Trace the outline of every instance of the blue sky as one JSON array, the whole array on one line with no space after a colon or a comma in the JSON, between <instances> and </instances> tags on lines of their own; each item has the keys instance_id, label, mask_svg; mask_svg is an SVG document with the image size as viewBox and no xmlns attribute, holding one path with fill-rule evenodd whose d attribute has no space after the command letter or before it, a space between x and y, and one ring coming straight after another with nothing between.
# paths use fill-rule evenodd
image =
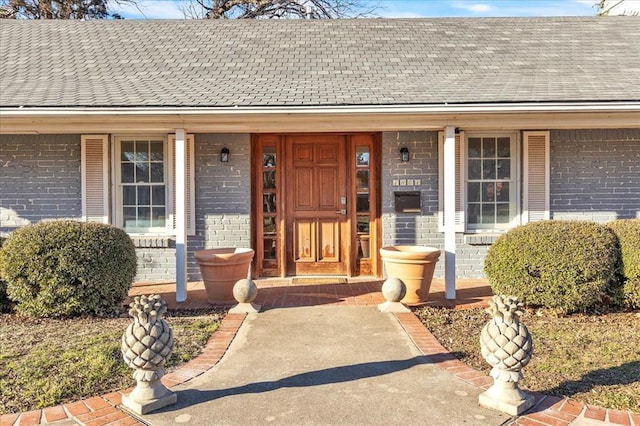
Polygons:
<instances>
[{"instance_id":1,"label":"blue sky","mask_svg":"<svg viewBox=\"0 0 640 426\"><path fill-rule=\"evenodd\" d=\"M597 0L379 0L380 6L376 13L381 17L398 18L425 17L463 17L532 16L593 16L596 12L594 6ZM180 7L180 1L186 0L164 0L158 1L138 0L138 9L131 7L116 7L128 19L184 19ZM636 6L640 6L640 0L624 0Z\"/></svg>"}]
</instances>

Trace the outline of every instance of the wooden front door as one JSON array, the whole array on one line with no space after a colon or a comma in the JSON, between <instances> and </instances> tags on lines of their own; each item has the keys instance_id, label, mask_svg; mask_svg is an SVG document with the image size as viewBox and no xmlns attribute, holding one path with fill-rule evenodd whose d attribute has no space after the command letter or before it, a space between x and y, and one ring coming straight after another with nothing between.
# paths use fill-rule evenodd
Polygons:
<instances>
[{"instance_id":1,"label":"wooden front door","mask_svg":"<svg viewBox=\"0 0 640 426\"><path fill-rule=\"evenodd\" d=\"M378 252L381 240L380 211L380 134L352 133L348 134L262 134L253 136L252 153L254 167L252 171L252 219L253 246L256 251L254 262L254 273L257 277L307 275L369 275L380 276L382 270Z\"/></svg>"},{"instance_id":2,"label":"wooden front door","mask_svg":"<svg viewBox=\"0 0 640 426\"><path fill-rule=\"evenodd\" d=\"M285 195L287 231L286 265L287 275L322 274L346 274L349 257L350 237L347 227L347 176L345 163L347 145L344 136L336 135L302 135L286 137L287 167L285 172L287 191Z\"/></svg>"}]
</instances>

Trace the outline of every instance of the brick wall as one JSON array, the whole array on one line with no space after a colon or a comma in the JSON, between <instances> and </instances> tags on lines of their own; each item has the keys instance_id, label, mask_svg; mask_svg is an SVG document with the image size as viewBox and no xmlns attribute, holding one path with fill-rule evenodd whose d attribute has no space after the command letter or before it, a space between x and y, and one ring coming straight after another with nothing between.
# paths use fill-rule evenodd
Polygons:
<instances>
[{"instance_id":1,"label":"brick wall","mask_svg":"<svg viewBox=\"0 0 640 426\"><path fill-rule=\"evenodd\" d=\"M0 135L0 235L5 234L19 227L45 219L77 218L81 216L80 146L80 135Z\"/></svg>"},{"instance_id":2,"label":"brick wall","mask_svg":"<svg viewBox=\"0 0 640 426\"><path fill-rule=\"evenodd\" d=\"M597 129L595 130L555 130L551 132L551 210L553 219L578 219L604 222L619 218L633 218L640 217L640 129Z\"/></svg>"},{"instance_id":3,"label":"brick wall","mask_svg":"<svg viewBox=\"0 0 640 426\"><path fill-rule=\"evenodd\" d=\"M383 245L423 245L436 247L442 249L444 244L444 234L438 231L438 132L384 132L382 140L382 181L383 185L382 198ZM460 277L473 278L482 277L483 260L489 244L468 244L464 234L457 234L456 274ZM394 205L394 191L419 191L421 195L421 214L396 213ZM401 163L399 149L406 146L410 152L410 162ZM444 256L441 257L436 266L435 277L444 277ZM401 181L414 179L414 186L400 186ZM415 185L415 179L420 179L420 185Z\"/></svg>"},{"instance_id":4,"label":"brick wall","mask_svg":"<svg viewBox=\"0 0 640 426\"><path fill-rule=\"evenodd\" d=\"M197 249L220 247L251 247L250 220L251 192L250 135L246 134L196 134L195 139L196 236L188 239L188 279L199 280L200 274L193 253ZM230 162L220 163L220 152L226 146L230 152Z\"/></svg>"}]
</instances>

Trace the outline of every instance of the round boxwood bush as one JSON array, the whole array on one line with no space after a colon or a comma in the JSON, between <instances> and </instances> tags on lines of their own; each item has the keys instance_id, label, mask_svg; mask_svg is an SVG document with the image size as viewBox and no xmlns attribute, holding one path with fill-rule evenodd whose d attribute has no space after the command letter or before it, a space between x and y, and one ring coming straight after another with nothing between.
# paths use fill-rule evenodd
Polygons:
<instances>
[{"instance_id":1,"label":"round boxwood bush","mask_svg":"<svg viewBox=\"0 0 640 426\"><path fill-rule=\"evenodd\" d=\"M620 244L622 260L623 289L623 303L632 308L640 308L640 219L624 219L611 222L609 225L616 235Z\"/></svg>"},{"instance_id":2,"label":"round boxwood bush","mask_svg":"<svg viewBox=\"0 0 640 426\"><path fill-rule=\"evenodd\" d=\"M20 313L38 317L65 317L82 315L109 316L120 312L122 303L127 295L136 273L136 252L132 241L124 231L109 225L71 221L51 221L26 226L11 233L0 251L0 273L6 282L9 298L17 302L16 310Z\"/></svg>"},{"instance_id":3,"label":"round boxwood bush","mask_svg":"<svg viewBox=\"0 0 640 426\"><path fill-rule=\"evenodd\" d=\"M498 238L489 249L485 260L484 271L495 294L516 295L525 305L547 307L561 313L569 313L585 309L598 303L616 280L620 256L615 233L605 226L585 221L565 221L550 220L531 223L515 228Z\"/></svg>"}]
</instances>

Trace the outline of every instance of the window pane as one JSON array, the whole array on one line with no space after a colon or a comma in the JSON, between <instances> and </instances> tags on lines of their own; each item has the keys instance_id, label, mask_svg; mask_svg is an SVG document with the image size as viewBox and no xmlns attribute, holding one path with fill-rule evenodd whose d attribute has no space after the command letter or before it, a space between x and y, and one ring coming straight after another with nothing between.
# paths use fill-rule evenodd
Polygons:
<instances>
[{"instance_id":1,"label":"window pane","mask_svg":"<svg viewBox=\"0 0 640 426\"><path fill-rule=\"evenodd\" d=\"M165 201L165 186L163 185L161 186L153 186L152 189L152 204L156 206L165 206L166 202Z\"/></svg>"},{"instance_id":2,"label":"window pane","mask_svg":"<svg viewBox=\"0 0 640 426\"><path fill-rule=\"evenodd\" d=\"M509 190L509 183L507 182L496 182L496 192L496 200L499 201L506 201L506 202L510 201Z\"/></svg>"},{"instance_id":3,"label":"window pane","mask_svg":"<svg viewBox=\"0 0 640 426\"><path fill-rule=\"evenodd\" d=\"M360 191L364 190L368 190L369 186L369 170L357 170L356 173L357 190Z\"/></svg>"},{"instance_id":4,"label":"window pane","mask_svg":"<svg viewBox=\"0 0 640 426\"><path fill-rule=\"evenodd\" d=\"M135 156L134 161L139 162L147 162L149 159L148 153L149 151L149 142L147 141L136 141L135 146Z\"/></svg>"},{"instance_id":5,"label":"window pane","mask_svg":"<svg viewBox=\"0 0 640 426\"><path fill-rule=\"evenodd\" d=\"M152 219L151 226L154 227L164 227L166 222L166 218L165 209L164 207L156 207L152 208Z\"/></svg>"},{"instance_id":6,"label":"window pane","mask_svg":"<svg viewBox=\"0 0 640 426\"><path fill-rule=\"evenodd\" d=\"M356 211L359 213L364 213L369 212L369 194L357 194Z\"/></svg>"},{"instance_id":7,"label":"window pane","mask_svg":"<svg viewBox=\"0 0 640 426\"><path fill-rule=\"evenodd\" d=\"M491 224L495 223L495 205L493 204L482 204L482 223L485 224Z\"/></svg>"},{"instance_id":8,"label":"window pane","mask_svg":"<svg viewBox=\"0 0 640 426\"><path fill-rule=\"evenodd\" d=\"M135 206L136 204L136 187L134 186L124 186L123 189L123 201L122 201L124 206Z\"/></svg>"},{"instance_id":9,"label":"window pane","mask_svg":"<svg viewBox=\"0 0 640 426\"><path fill-rule=\"evenodd\" d=\"M495 179L496 177L496 160L483 160L483 178L486 179Z\"/></svg>"},{"instance_id":10,"label":"window pane","mask_svg":"<svg viewBox=\"0 0 640 426\"><path fill-rule=\"evenodd\" d=\"M509 179L510 177L510 160L506 159L501 159L503 160L497 160L497 178L500 179Z\"/></svg>"},{"instance_id":11,"label":"window pane","mask_svg":"<svg viewBox=\"0 0 640 426\"><path fill-rule=\"evenodd\" d=\"M149 170L148 163L136 163L136 167L135 172L136 173L135 182L141 183L139 182L145 183L149 182Z\"/></svg>"},{"instance_id":12,"label":"window pane","mask_svg":"<svg viewBox=\"0 0 640 426\"><path fill-rule=\"evenodd\" d=\"M468 141L468 157L471 158L478 158L480 157L481 149L481 139L479 138L469 138Z\"/></svg>"},{"instance_id":13,"label":"window pane","mask_svg":"<svg viewBox=\"0 0 640 426\"><path fill-rule=\"evenodd\" d=\"M263 150L263 167L275 167L276 165L276 158L275 147L264 147Z\"/></svg>"},{"instance_id":14,"label":"window pane","mask_svg":"<svg viewBox=\"0 0 640 426\"><path fill-rule=\"evenodd\" d=\"M360 216L358 217L357 218L357 232L360 233L369 233L369 217Z\"/></svg>"},{"instance_id":15,"label":"window pane","mask_svg":"<svg viewBox=\"0 0 640 426\"><path fill-rule=\"evenodd\" d=\"M276 231L276 218L274 217L267 217L263 218L263 233L268 234L275 233Z\"/></svg>"},{"instance_id":16,"label":"window pane","mask_svg":"<svg viewBox=\"0 0 640 426\"><path fill-rule=\"evenodd\" d=\"M510 138L506 137L502 137L497 139L497 156L500 157L510 157Z\"/></svg>"},{"instance_id":17,"label":"window pane","mask_svg":"<svg viewBox=\"0 0 640 426\"><path fill-rule=\"evenodd\" d=\"M150 143L150 160L153 161L164 161L163 142L159 141L155 141Z\"/></svg>"},{"instance_id":18,"label":"window pane","mask_svg":"<svg viewBox=\"0 0 640 426\"><path fill-rule=\"evenodd\" d=\"M468 163L469 168L468 173L468 178L472 180L478 180L482 178L482 175L481 170L482 164L481 160L469 160Z\"/></svg>"},{"instance_id":19,"label":"window pane","mask_svg":"<svg viewBox=\"0 0 640 426\"><path fill-rule=\"evenodd\" d=\"M267 194L263 194L263 211L267 213L271 213L276 212L276 194L274 193L265 193Z\"/></svg>"},{"instance_id":20,"label":"window pane","mask_svg":"<svg viewBox=\"0 0 640 426\"><path fill-rule=\"evenodd\" d=\"M121 161L134 161L134 142L130 141L126 142L122 142L121 147Z\"/></svg>"},{"instance_id":21,"label":"window pane","mask_svg":"<svg viewBox=\"0 0 640 426\"><path fill-rule=\"evenodd\" d=\"M480 204L469 204L468 207L467 217L467 221L471 224L478 224L479 222L480 208Z\"/></svg>"},{"instance_id":22,"label":"window pane","mask_svg":"<svg viewBox=\"0 0 640 426\"><path fill-rule=\"evenodd\" d=\"M136 208L134 207L124 207L123 210L123 221L125 228L129 227L135 227L136 225Z\"/></svg>"},{"instance_id":23,"label":"window pane","mask_svg":"<svg viewBox=\"0 0 640 426\"><path fill-rule=\"evenodd\" d=\"M138 215L138 226L143 227L149 227L151 223L151 208L149 207L138 207L137 211Z\"/></svg>"},{"instance_id":24,"label":"window pane","mask_svg":"<svg viewBox=\"0 0 640 426\"><path fill-rule=\"evenodd\" d=\"M131 183L135 182L134 177L134 164L132 163L122 163L121 166L121 182L124 183Z\"/></svg>"},{"instance_id":25,"label":"window pane","mask_svg":"<svg viewBox=\"0 0 640 426\"><path fill-rule=\"evenodd\" d=\"M356 165L359 166L368 166L369 164L369 154L368 147L357 147L356 150Z\"/></svg>"},{"instance_id":26,"label":"window pane","mask_svg":"<svg viewBox=\"0 0 640 426\"><path fill-rule=\"evenodd\" d=\"M164 164L162 163L152 163L150 164L151 168L151 182L164 182Z\"/></svg>"},{"instance_id":27,"label":"window pane","mask_svg":"<svg viewBox=\"0 0 640 426\"><path fill-rule=\"evenodd\" d=\"M479 202L480 200L480 193L481 183L477 182L478 183L468 183L467 186L467 200L470 202Z\"/></svg>"},{"instance_id":28,"label":"window pane","mask_svg":"<svg viewBox=\"0 0 640 426\"><path fill-rule=\"evenodd\" d=\"M495 199L495 184L492 182L488 182L483 184L482 201L485 202L493 202Z\"/></svg>"},{"instance_id":29,"label":"window pane","mask_svg":"<svg viewBox=\"0 0 640 426\"><path fill-rule=\"evenodd\" d=\"M138 196L137 202L139 206L143 205L147 206L151 204L150 193L150 187L148 186L138 186L137 189L137 198Z\"/></svg>"},{"instance_id":30,"label":"window pane","mask_svg":"<svg viewBox=\"0 0 640 426\"><path fill-rule=\"evenodd\" d=\"M275 189L276 187L276 172L274 171L264 171L263 174L263 189Z\"/></svg>"},{"instance_id":31,"label":"window pane","mask_svg":"<svg viewBox=\"0 0 640 426\"><path fill-rule=\"evenodd\" d=\"M508 203L500 203L496 205L497 209L497 213L496 222L502 224L509 223L510 221L510 207Z\"/></svg>"},{"instance_id":32,"label":"window pane","mask_svg":"<svg viewBox=\"0 0 640 426\"><path fill-rule=\"evenodd\" d=\"M275 239L264 239L263 243L264 255L264 259L274 259L278 258L276 256L277 244Z\"/></svg>"},{"instance_id":33,"label":"window pane","mask_svg":"<svg viewBox=\"0 0 640 426\"><path fill-rule=\"evenodd\" d=\"M483 151L482 156L486 158L490 158L495 157L496 149L496 139L494 138L484 138L483 141Z\"/></svg>"}]
</instances>

